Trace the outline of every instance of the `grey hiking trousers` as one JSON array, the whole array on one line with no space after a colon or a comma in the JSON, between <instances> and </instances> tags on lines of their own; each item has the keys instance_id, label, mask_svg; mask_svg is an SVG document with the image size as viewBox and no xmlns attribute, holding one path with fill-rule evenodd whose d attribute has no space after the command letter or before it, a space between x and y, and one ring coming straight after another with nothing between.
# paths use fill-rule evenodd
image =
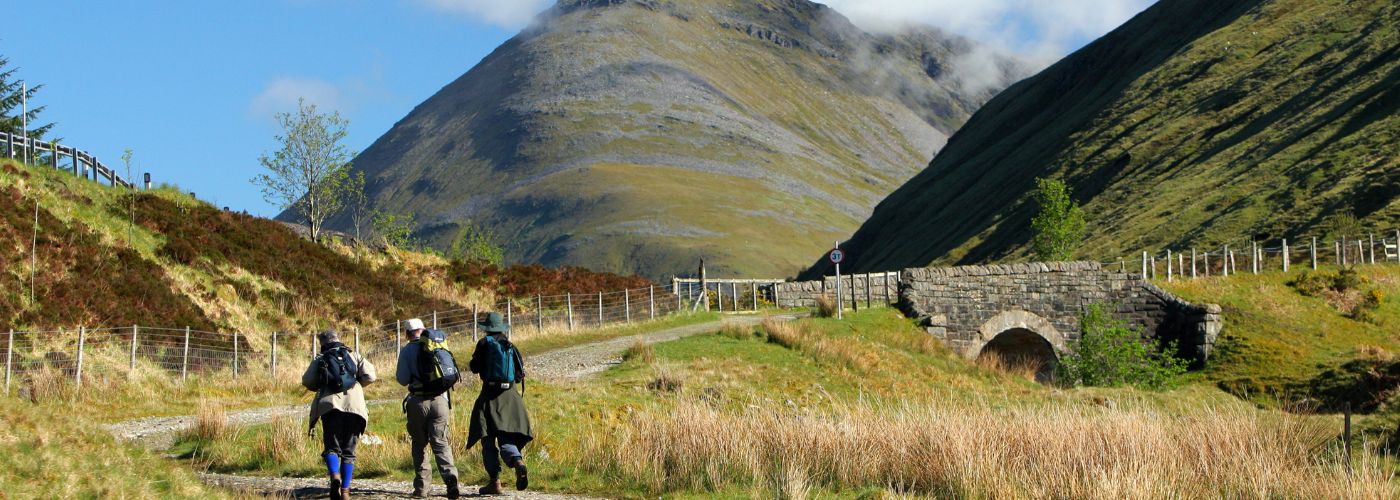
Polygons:
<instances>
[{"instance_id":1,"label":"grey hiking trousers","mask_svg":"<svg viewBox=\"0 0 1400 500\"><path fill-rule=\"evenodd\" d=\"M451 418L447 394L430 399L423 399L416 396L409 396L405 403L408 431L411 438L412 456L416 472L414 487L418 490L424 490L431 479L432 470L425 459L425 448L431 446L439 473L444 483L450 489L456 487L458 480L458 474L448 439L449 423Z\"/></svg>"}]
</instances>

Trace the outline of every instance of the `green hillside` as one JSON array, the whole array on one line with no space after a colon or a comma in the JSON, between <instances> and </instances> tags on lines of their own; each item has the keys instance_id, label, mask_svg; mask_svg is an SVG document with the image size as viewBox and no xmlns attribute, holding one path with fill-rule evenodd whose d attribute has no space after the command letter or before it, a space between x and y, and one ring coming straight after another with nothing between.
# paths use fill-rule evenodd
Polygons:
<instances>
[{"instance_id":1,"label":"green hillside","mask_svg":"<svg viewBox=\"0 0 1400 500\"><path fill-rule=\"evenodd\" d=\"M1394 148L1400 122L1400 5L1386 0L1163 0L1126 24L1033 77L1016 84L985 105L919 175L889 196L847 244L853 267L859 271L1027 257L1032 210L1028 194L1039 176L1065 178L1088 215L1089 235L1077 256L1092 259L1113 259L1141 251L1215 247L1219 244L1325 235L1333 214L1354 214L1366 228L1393 229L1400 221L1400 173Z\"/></svg>"},{"instance_id":2,"label":"green hillside","mask_svg":"<svg viewBox=\"0 0 1400 500\"><path fill-rule=\"evenodd\" d=\"M800 269L812 253L854 229L881 197L914 174L980 104L1023 72L1014 60L988 55L1003 71L989 82L963 78L959 65L977 49L971 42L929 29L912 29L899 37L864 33L831 9L805 0L597 1L565 0L414 110L354 160L354 168L365 173L374 208L417 215L420 238L445 250L471 219L500 235L509 261L581 265L612 272L639 272L655 278L691 270L703 255L715 273L791 274ZM347 228L344 217L331 226Z\"/></svg>"}]
</instances>

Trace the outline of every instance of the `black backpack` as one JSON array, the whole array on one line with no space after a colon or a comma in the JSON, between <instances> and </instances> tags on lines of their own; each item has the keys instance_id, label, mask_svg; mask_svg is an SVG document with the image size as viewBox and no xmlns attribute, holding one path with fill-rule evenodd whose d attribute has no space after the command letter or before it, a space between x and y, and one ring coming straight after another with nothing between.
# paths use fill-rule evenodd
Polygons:
<instances>
[{"instance_id":1,"label":"black backpack","mask_svg":"<svg viewBox=\"0 0 1400 500\"><path fill-rule=\"evenodd\" d=\"M415 376L414 394L421 397L433 398L448 391L460 381L460 374L453 355L445 346L446 335L442 331L428 330L416 341L420 347L417 362L418 372Z\"/></svg>"},{"instance_id":2,"label":"black backpack","mask_svg":"<svg viewBox=\"0 0 1400 500\"><path fill-rule=\"evenodd\" d=\"M327 350L321 357L320 370L320 389L327 394L349 391L357 382L359 368L347 347L341 346Z\"/></svg>"}]
</instances>

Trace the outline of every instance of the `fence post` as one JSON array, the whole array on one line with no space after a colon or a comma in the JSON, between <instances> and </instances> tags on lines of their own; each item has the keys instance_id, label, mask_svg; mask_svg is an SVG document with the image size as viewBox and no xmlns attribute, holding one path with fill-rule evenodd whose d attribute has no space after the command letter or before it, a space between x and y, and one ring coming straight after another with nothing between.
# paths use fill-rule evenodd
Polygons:
<instances>
[{"instance_id":1,"label":"fence post","mask_svg":"<svg viewBox=\"0 0 1400 500\"><path fill-rule=\"evenodd\" d=\"M678 290L676 294L677 306L676 312L681 312L684 308L683 298L682 297ZM689 289L689 285L688 286Z\"/></svg>"},{"instance_id":2,"label":"fence post","mask_svg":"<svg viewBox=\"0 0 1400 500\"><path fill-rule=\"evenodd\" d=\"M137 340L139 329L135 324L132 329L132 335L130 353L129 369L134 371L136 367L137 347Z\"/></svg>"},{"instance_id":3,"label":"fence post","mask_svg":"<svg viewBox=\"0 0 1400 500\"><path fill-rule=\"evenodd\" d=\"M438 321L438 313L437 311L433 311L432 315L432 319L433 329L436 330L439 328Z\"/></svg>"},{"instance_id":4,"label":"fence post","mask_svg":"<svg viewBox=\"0 0 1400 500\"><path fill-rule=\"evenodd\" d=\"M566 303L567 313L568 327L571 332L575 329L574 316L572 304L571 293L566 293Z\"/></svg>"},{"instance_id":5,"label":"fence post","mask_svg":"<svg viewBox=\"0 0 1400 500\"><path fill-rule=\"evenodd\" d=\"M1207 251L1202 254L1203 270L1203 274L1206 278L1210 276L1209 252Z\"/></svg>"},{"instance_id":6,"label":"fence post","mask_svg":"<svg viewBox=\"0 0 1400 500\"><path fill-rule=\"evenodd\" d=\"M1254 275L1259 275L1259 242L1250 239L1249 244L1249 266L1250 272L1254 272Z\"/></svg>"},{"instance_id":7,"label":"fence post","mask_svg":"<svg viewBox=\"0 0 1400 500\"><path fill-rule=\"evenodd\" d=\"M85 327L80 327L79 332L80 333L79 338L77 356L77 362L75 376L75 382L78 389L81 389L82 383L82 371L84 360L84 348L86 332Z\"/></svg>"},{"instance_id":8,"label":"fence post","mask_svg":"<svg viewBox=\"0 0 1400 500\"><path fill-rule=\"evenodd\" d=\"M14 330L10 329L8 336L8 345L6 353L5 384L5 391L8 395L11 382L13 357L14 341Z\"/></svg>"},{"instance_id":9,"label":"fence post","mask_svg":"<svg viewBox=\"0 0 1400 500\"><path fill-rule=\"evenodd\" d=\"M603 292L600 291L598 294L598 325L601 326L604 322L603 297Z\"/></svg>"},{"instance_id":10,"label":"fence post","mask_svg":"<svg viewBox=\"0 0 1400 500\"><path fill-rule=\"evenodd\" d=\"M1400 262L1400 229L1396 229L1396 242L1397 258L1397 262Z\"/></svg>"},{"instance_id":11,"label":"fence post","mask_svg":"<svg viewBox=\"0 0 1400 500\"><path fill-rule=\"evenodd\" d=\"M1355 262L1357 264L1366 264L1366 254L1364 244L1359 238L1357 241L1358 251L1358 256Z\"/></svg>"},{"instance_id":12,"label":"fence post","mask_svg":"<svg viewBox=\"0 0 1400 500\"><path fill-rule=\"evenodd\" d=\"M624 289L624 307L626 322L630 324L632 320L630 314L630 290Z\"/></svg>"},{"instance_id":13,"label":"fence post","mask_svg":"<svg viewBox=\"0 0 1400 500\"><path fill-rule=\"evenodd\" d=\"M756 282L750 282L751 288L751 293L753 309L755 312L758 311L758 288Z\"/></svg>"},{"instance_id":14,"label":"fence post","mask_svg":"<svg viewBox=\"0 0 1400 500\"><path fill-rule=\"evenodd\" d=\"M1155 260L1155 255L1150 257L1150 261L1151 275L1152 279L1157 279L1157 270Z\"/></svg>"},{"instance_id":15,"label":"fence post","mask_svg":"<svg viewBox=\"0 0 1400 500\"><path fill-rule=\"evenodd\" d=\"M542 302L542 295L537 295L537 329L542 331L544 327L544 312Z\"/></svg>"},{"instance_id":16,"label":"fence post","mask_svg":"<svg viewBox=\"0 0 1400 500\"><path fill-rule=\"evenodd\" d=\"M648 290L649 296L648 304L650 315L650 319L654 321L656 317L655 296L655 285L651 285Z\"/></svg>"},{"instance_id":17,"label":"fence post","mask_svg":"<svg viewBox=\"0 0 1400 500\"><path fill-rule=\"evenodd\" d=\"M236 379L239 375L239 352L238 335L236 332L232 334L233 336L234 357L233 360L233 374Z\"/></svg>"},{"instance_id":18,"label":"fence post","mask_svg":"<svg viewBox=\"0 0 1400 500\"><path fill-rule=\"evenodd\" d=\"M479 312L474 305L471 309L472 314L473 342L476 342L479 338Z\"/></svg>"},{"instance_id":19,"label":"fence post","mask_svg":"<svg viewBox=\"0 0 1400 500\"><path fill-rule=\"evenodd\" d=\"M1145 250L1142 254L1142 260L1141 264L1142 268L1142 279L1148 279L1148 268L1147 270L1148 262L1148 256Z\"/></svg>"},{"instance_id":20,"label":"fence post","mask_svg":"<svg viewBox=\"0 0 1400 500\"><path fill-rule=\"evenodd\" d=\"M271 345L271 351L270 374L274 379L276 375L277 360L278 348L277 350L278 332L274 331L272 334Z\"/></svg>"},{"instance_id":21,"label":"fence post","mask_svg":"<svg viewBox=\"0 0 1400 500\"><path fill-rule=\"evenodd\" d=\"M1173 261L1172 256L1172 252L1169 248L1167 251L1167 281L1172 283L1174 276Z\"/></svg>"},{"instance_id":22,"label":"fence post","mask_svg":"<svg viewBox=\"0 0 1400 500\"><path fill-rule=\"evenodd\" d=\"M1311 241L1310 251L1311 259L1311 266L1314 271L1318 268L1317 257L1317 252L1316 237L1313 237Z\"/></svg>"},{"instance_id":23,"label":"fence post","mask_svg":"<svg viewBox=\"0 0 1400 500\"><path fill-rule=\"evenodd\" d=\"M508 298L507 305L507 313L506 318L508 327L513 327L513 299Z\"/></svg>"},{"instance_id":24,"label":"fence post","mask_svg":"<svg viewBox=\"0 0 1400 500\"><path fill-rule=\"evenodd\" d=\"M190 346L190 327L185 327L184 343L182 361L182 376L181 378L182 382L187 381L189 352Z\"/></svg>"},{"instance_id":25,"label":"fence post","mask_svg":"<svg viewBox=\"0 0 1400 500\"><path fill-rule=\"evenodd\" d=\"M1282 266L1285 273L1289 271L1289 258L1290 260L1289 252L1288 243L1285 237L1282 241Z\"/></svg>"},{"instance_id":26,"label":"fence post","mask_svg":"<svg viewBox=\"0 0 1400 500\"><path fill-rule=\"evenodd\" d=\"M1370 264L1375 265L1374 239L1374 233L1368 233L1368 244L1370 256Z\"/></svg>"},{"instance_id":27,"label":"fence post","mask_svg":"<svg viewBox=\"0 0 1400 500\"><path fill-rule=\"evenodd\" d=\"M1191 278L1193 279L1197 278L1197 250L1193 247L1191 251L1192 258L1191 267Z\"/></svg>"},{"instance_id":28,"label":"fence post","mask_svg":"<svg viewBox=\"0 0 1400 500\"><path fill-rule=\"evenodd\" d=\"M717 308L718 312L724 312L723 303L723 288L722 283L716 283L717 303Z\"/></svg>"},{"instance_id":29,"label":"fence post","mask_svg":"<svg viewBox=\"0 0 1400 500\"><path fill-rule=\"evenodd\" d=\"M1229 244L1222 245L1222 276L1226 277L1230 276L1230 254Z\"/></svg>"},{"instance_id":30,"label":"fence post","mask_svg":"<svg viewBox=\"0 0 1400 500\"><path fill-rule=\"evenodd\" d=\"M402 320L396 320L396 353L402 349ZM474 325L474 333L475 331L475 314L473 315Z\"/></svg>"}]
</instances>

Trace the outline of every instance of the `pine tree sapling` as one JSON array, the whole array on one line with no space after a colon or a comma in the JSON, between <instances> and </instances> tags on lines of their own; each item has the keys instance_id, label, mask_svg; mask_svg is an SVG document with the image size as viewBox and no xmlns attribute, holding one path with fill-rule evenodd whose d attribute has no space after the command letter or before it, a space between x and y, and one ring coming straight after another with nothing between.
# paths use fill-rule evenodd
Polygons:
<instances>
[{"instance_id":1,"label":"pine tree sapling","mask_svg":"<svg viewBox=\"0 0 1400 500\"><path fill-rule=\"evenodd\" d=\"M315 105L299 100L297 113L277 113L276 118L284 132L276 137L282 148L270 155L264 153L258 161L268 172L254 177L253 183L262 187L265 200L286 209L290 209L309 227L312 239L318 241L325 221L332 215L339 212L344 204L348 185L350 152L341 142L346 136L347 123L336 111L328 115L319 113Z\"/></svg>"},{"instance_id":2,"label":"pine tree sapling","mask_svg":"<svg viewBox=\"0 0 1400 500\"><path fill-rule=\"evenodd\" d=\"M1033 196L1040 209L1032 221L1034 233L1032 247L1038 258L1044 261L1058 261L1071 259L1078 245L1084 238L1086 227L1085 217L1080 207L1070 198L1069 191L1064 182L1056 179L1036 179L1037 189Z\"/></svg>"}]
</instances>

